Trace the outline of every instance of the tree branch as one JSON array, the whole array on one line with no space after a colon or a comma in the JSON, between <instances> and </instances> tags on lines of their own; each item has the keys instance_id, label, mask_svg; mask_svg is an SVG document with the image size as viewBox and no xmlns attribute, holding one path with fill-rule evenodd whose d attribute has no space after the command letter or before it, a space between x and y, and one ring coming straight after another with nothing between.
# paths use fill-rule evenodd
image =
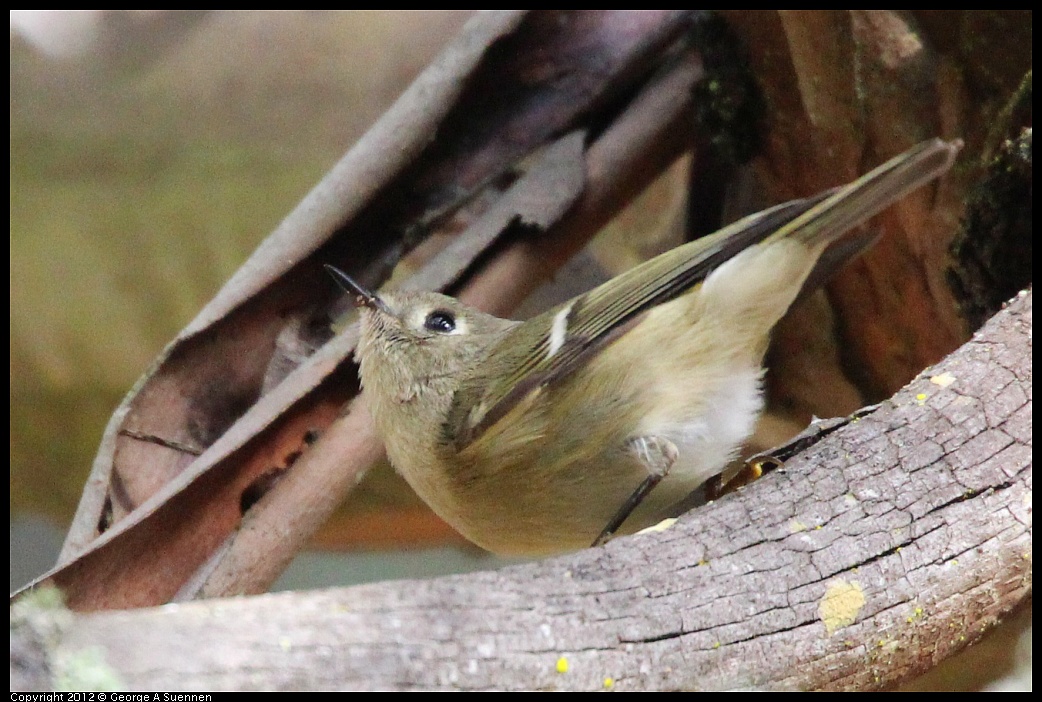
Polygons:
<instances>
[{"instance_id":1,"label":"tree branch","mask_svg":"<svg viewBox=\"0 0 1042 702\"><path fill-rule=\"evenodd\" d=\"M12 687L51 687L73 662L98 651L127 689L627 689L876 689L894 686L968 645L1030 594L1032 447L1031 355L1032 293L1022 293L964 346L878 407L870 409L789 460L784 467L742 490L691 512L662 532L619 539L602 548L497 571L423 581L390 582L319 592L277 594L138 610L77 615L47 611L12 616ZM17 655L29 642L48 651L42 661ZM31 659L38 667L28 672L21 665Z\"/></svg>"}]
</instances>

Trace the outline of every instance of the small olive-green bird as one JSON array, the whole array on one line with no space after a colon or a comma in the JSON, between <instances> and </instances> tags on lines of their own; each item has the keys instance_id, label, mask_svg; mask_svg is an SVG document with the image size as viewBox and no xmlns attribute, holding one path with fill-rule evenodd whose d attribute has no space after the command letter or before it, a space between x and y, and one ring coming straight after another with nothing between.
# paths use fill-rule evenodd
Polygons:
<instances>
[{"instance_id":1,"label":"small olive-green bird","mask_svg":"<svg viewBox=\"0 0 1042 702\"><path fill-rule=\"evenodd\" d=\"M437 514L477 545L501 554L543 554L596 545L615 532L627 533L656 523L689 494L726 467L752 432L763 406L762 363L772 329L802 292L871 244L875 237L845 233L909 192L947 171L961 146L936 139L919 144L848 185L810 198L786 203L745 218L713 234L667 252L543 314L523 322L499 319L438 293L370 293L330 266L333 276L356 295L361 306L361 336L356 352L365 397L392 464Z\"/></svg>"}]
</instances>

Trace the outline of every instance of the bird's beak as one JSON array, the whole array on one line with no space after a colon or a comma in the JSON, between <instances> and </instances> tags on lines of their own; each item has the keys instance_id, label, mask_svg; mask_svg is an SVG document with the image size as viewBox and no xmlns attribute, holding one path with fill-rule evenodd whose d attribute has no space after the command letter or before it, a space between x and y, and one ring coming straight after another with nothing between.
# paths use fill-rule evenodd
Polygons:
<instances>
[{"instance_id":1,"label":"bird's beak","mask_svg":"<svg viewBox=\"0 0 1042 702\"><path fill-rule=\"evenodd\" d=\"M377 295L355 281L345 273L332 265L324 264L326 270L342 289L349 293L353 293L356 297L357 302L371 309L391 316L395 316L386 303Z\"/></svg>"}]
</instances>

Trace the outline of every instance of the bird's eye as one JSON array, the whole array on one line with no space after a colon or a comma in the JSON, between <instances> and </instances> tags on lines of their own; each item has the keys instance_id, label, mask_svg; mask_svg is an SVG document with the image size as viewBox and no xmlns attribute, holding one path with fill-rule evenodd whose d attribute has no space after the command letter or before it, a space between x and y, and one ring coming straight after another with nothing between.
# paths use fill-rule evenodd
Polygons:
<instances>
[{"instance_id":1,"label":"bird's eye","mask_svg":"<svg viewBox=\"0 0 1042 702\"><path fill-rule=\"evenodd\" d=\"M455 330L456 326L456 320L454 315L450 312L443 310L436 310L427 315L424 321L424 326L427 330L440 333L449 333Z\"/></svg>"}]
</instances>

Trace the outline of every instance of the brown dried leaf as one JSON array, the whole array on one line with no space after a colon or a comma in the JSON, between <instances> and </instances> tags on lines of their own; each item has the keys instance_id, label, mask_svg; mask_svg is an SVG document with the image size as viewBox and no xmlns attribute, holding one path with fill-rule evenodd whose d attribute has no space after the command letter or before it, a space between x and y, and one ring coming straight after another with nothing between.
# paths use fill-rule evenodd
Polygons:
<instances>
[{"instance_id":1,"label":"brown dried leaf","mask_svg":"<svg viewBox=\"0 0 1042 702\"><path fill-rule=\"evenodd\" d=\"M258 564L220 566L241 523L240 497L259 478L286 469L274 492L293 496L294 475L311 459L335 480L318 488L337 502L356 480L341 457L346 450L356 470L363 470L376 454L363 416L353 412L337 420L340 407L358 391L352 364L345 363L355 342L352 330L329 340L328 324L338 298L318 269L331 260L370 282L383 275L423 235L435 231L462 208L476 223L457 240L453 254L467 253L464 260L439 259L424 274L427 284L448 285L516 221L545 228L568 209L583 189L582 134L567 135L525 164L518 162L558 135L586 122L610 123L619 97L634 90L661 59L662 52L684 28L684 11L577 13L501 13L480 15L288 217L160 357L111 419L58 568L46 575L66 591L71 606L82 609L138 606L166 602L190 580L198 585L215 572L250 579ZM314 529L315 510L300 495L288 501L309 514L278 511L294 545ZM308 448L315 433L340 424L352 426L353 441L329 440L322 451ZM284 553L261 563L262 570L280 567ZM505 174L517 181L503 192L498 179ZM264 498L247 513L266 509L273 500Z\"/></svg>"}]
</instances>

